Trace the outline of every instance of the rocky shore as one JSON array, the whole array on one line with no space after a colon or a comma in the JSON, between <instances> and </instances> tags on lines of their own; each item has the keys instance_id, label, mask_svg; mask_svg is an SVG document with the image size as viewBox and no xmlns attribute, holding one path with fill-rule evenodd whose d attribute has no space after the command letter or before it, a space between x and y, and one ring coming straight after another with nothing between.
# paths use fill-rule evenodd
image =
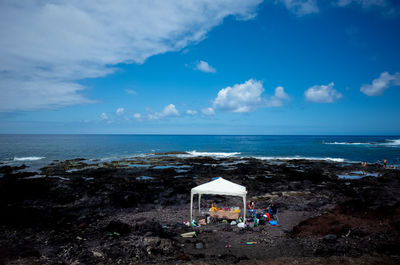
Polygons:
<instances>
[{"instance_id":1,"label":"rocky shore","mask_svg":"<svg viewBox=\"0 0 400 265\"><path fill-rule=\"evenodd\" d=\"M0 167L0 264L229 264L400 264L400 170L383 168L379 165L373 164L364 167L359 164L341 162L300 160L272 161L249 158L236 158L190 157L184 153L171 152L150 155L115 161L92 161L78 158L66 161L56 161L37 172L30 172L29 168L4 166ZM272 201L279 206L279 226L266 225L242 229L227 223L215 223L197 228L188 227L182 223L189 220L190 189L215 177L221 177L247 187L248 199L256 200L256 207L261 211ZM201 206L206 212L212 202L226 206L241 206L240 198L204 195ZM182 238L179 234L196 230L197 236L192 238ZM252 245L245 245L249 241L257 243Z\"/></svg>"}]
</instances>

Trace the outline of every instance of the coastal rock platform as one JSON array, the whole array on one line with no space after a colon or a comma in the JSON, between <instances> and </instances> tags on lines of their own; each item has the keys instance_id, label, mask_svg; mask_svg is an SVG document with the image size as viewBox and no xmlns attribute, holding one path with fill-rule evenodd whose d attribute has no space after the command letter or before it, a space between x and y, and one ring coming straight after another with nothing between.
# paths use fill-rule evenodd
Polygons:
<instances>
[{"instance_id":1,"label":"coastal rock platform","mask_svg":"<svg viewBox=\"0 0 400 265\"><path fill-rule=\"evenodd\" d=\"M191 157L180 151L147 155L112 161L95 161L81 158L53 163L36 172L30 172L29 168L0 166L0 264L400 264L400 170L384 168L374 163L365 167L357 163L303 160L265 160L253 158L225 157ZM278 226L263 225L242 229L227 223L214 223L196 228L187 227L184 222L189 221L190 193L191 188L217 177L221 177L247 187L248 199L256 201L256 207L260 212L273 202L278 206ZM219 206L241 206L241 198L204 195L202 199L202 210L207 211L213 201ZM179 234L196 231L197 237L183 238ZM195 218L204 218L203 214L194 209ZM257 242L249 246L245 242Z\"/></svg>"}]
</instances>

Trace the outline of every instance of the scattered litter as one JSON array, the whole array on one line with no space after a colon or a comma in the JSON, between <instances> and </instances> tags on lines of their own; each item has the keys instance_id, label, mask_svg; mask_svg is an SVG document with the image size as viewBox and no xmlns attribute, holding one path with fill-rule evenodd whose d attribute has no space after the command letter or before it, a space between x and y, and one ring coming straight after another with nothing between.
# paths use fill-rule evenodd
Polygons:
<instances>
[{"instance_id":1,"label":"scattered litter","mask_svg":"<svg viewBox=\"0 0 400 265\"><path fill-rule=\"evenodd\" d=\"M278 224L275 220L271 220L270 219L269 224L274 226Z\"/></svg>"},{"instance_id":2,"label":"scattered litter","mask_svg":"<svg viewBox=\"0 0 400 265\"><path fill-rule=\"evenodd\" d=\"M229 244L225 245L225 248L229 248L233 247Z\"/></svg>"},{"instance_id":3,"label":"scattered litter","mask_svg":"<svg viewBox=\"0 0 400 265\"><path fill-rule=\"evenodd\" d=\"M234 225L238 224L237 223L236 221L233 221L229 224Z\"/></svg>"},{"instance_id":4,"label":"scattered litter","mask_svg":"<svg viewBox=\"0 0 400 265\"><path fill-rule=\"evenodd\" d=\"M245 224L243 222L236 225L240 228L244 228L245 226Z\"/></svg>"},{"instance_id":5,"label":"scattered litter","mask_svg":"<svg viewBox=\"0 0 400 265\"><path fill-rule=\"evenodd\" d=\"M189 238L190 237L196 237L196 235L197 237L196 232L187 232L189 233L185 233L181 234L181 237Z\"/></svg>"},{"instance_id":6,"label":"scattered litter","mask_svg":"<svg viewBox=\"0 0 400 265\"><path fill-rule=\"evenodd\" d=\"M200 225L194 220L192 220L191 225L193 227L200 227Z\"/></svg>"},{"instance_id":7,"label":"scattered litter","mask_svg":"<svg viewBox=\"0 0 400 265\"><path fill-rule=\"evenodd\" d=\"M252 245L257 244L257 242L246 242L246 245Z\"/></svg>"},{"instance_id":8,"label":"scattered litter","mask_svg":"<svg viewBox=\"0 0 400 265\"><path fill-rule=\"evenodd\" d=\"M113 236L117 236L121 235L117 232L114 232L106 234L111 237Z\"/></svg>"},{"instance_id":9,"label":"scattered litter","mask_svg":"<svg viewBox=\"0 0 400 265\"><path fill-rule=\"evenodd\" d=\"M199 220L198 224L199 222L199 225L206 225L206 220L204 219L200 219L202 220Z\"/></svg>"}]
</instances>

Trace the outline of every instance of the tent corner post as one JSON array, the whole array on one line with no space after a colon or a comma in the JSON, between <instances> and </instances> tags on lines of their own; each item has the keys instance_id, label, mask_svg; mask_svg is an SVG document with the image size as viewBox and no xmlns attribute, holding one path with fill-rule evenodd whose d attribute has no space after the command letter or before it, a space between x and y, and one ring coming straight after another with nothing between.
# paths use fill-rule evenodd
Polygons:
<instances>
[{"instance_id":1,"label":"tent corner post","mask_svg":"<svg viewBox=\"0 0 400 265\"><path fill-rule=\"evenodd\" d=\"M198 196L198 210L200 215L201 211L200 213L201 200L201 195L203 194L199 193Z\"/></svg>"},{"instance_id":2,"label":"tent corner post","mask_svg":"<svg viewBox=\"0 0 400 265\"><path fill-rule=\"evenodd\" d=\"M246 210L247 212L246 205L246 195L244 195L243 198L243 205L244 203L243 212L244 220L243 220L245 224L246 222Z\"/></svg>"},{"instance_id":3,"label":"tent corner post","mask_svg":"<svg viewBox=\"0 0 400 265\"><path fill-rule=\"evenodd\" d=\"M190 208L190 223L192 220L192 210L193 198L193 194L191 191L191 195Z\"/></svg>"}]
</instances>

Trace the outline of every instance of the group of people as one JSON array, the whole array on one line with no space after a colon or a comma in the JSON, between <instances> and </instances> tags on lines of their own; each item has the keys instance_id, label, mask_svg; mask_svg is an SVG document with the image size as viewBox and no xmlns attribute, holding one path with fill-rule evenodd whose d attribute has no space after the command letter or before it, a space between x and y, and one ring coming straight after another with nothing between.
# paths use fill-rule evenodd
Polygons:
<instances>
[{"instance_id":1,"label":"group of people","mask_svg":"<svg viewBox=\"0 0 400 265\"><path fill-rule=\"evenodd\" d=\"M271 203L263 212L264 215L268 220L277 218L277 206L273 203ZM256 215L255 203L254 201L250 201L247 207L248 207L248 211L250 215L250 217L255 217Z\"/></svg>"},{"instance_id":2,"label":"group of people","mask_svg":"<svg viewBox=\"0 0 400 265\"><path fill-rule=\"evenodd\" d=\"M386 158L383 161L383 168L388 168L388 162ZM391 164L390 167L391 169L395 169L396 168L394 164ZM381 162L379 159L377 162L378 167L379 166L381 166ZM364 167L367 166L367 162L362 162L362 164ZM400 165L399 166L400 168Z\"/></svg>"}]
</instances>

